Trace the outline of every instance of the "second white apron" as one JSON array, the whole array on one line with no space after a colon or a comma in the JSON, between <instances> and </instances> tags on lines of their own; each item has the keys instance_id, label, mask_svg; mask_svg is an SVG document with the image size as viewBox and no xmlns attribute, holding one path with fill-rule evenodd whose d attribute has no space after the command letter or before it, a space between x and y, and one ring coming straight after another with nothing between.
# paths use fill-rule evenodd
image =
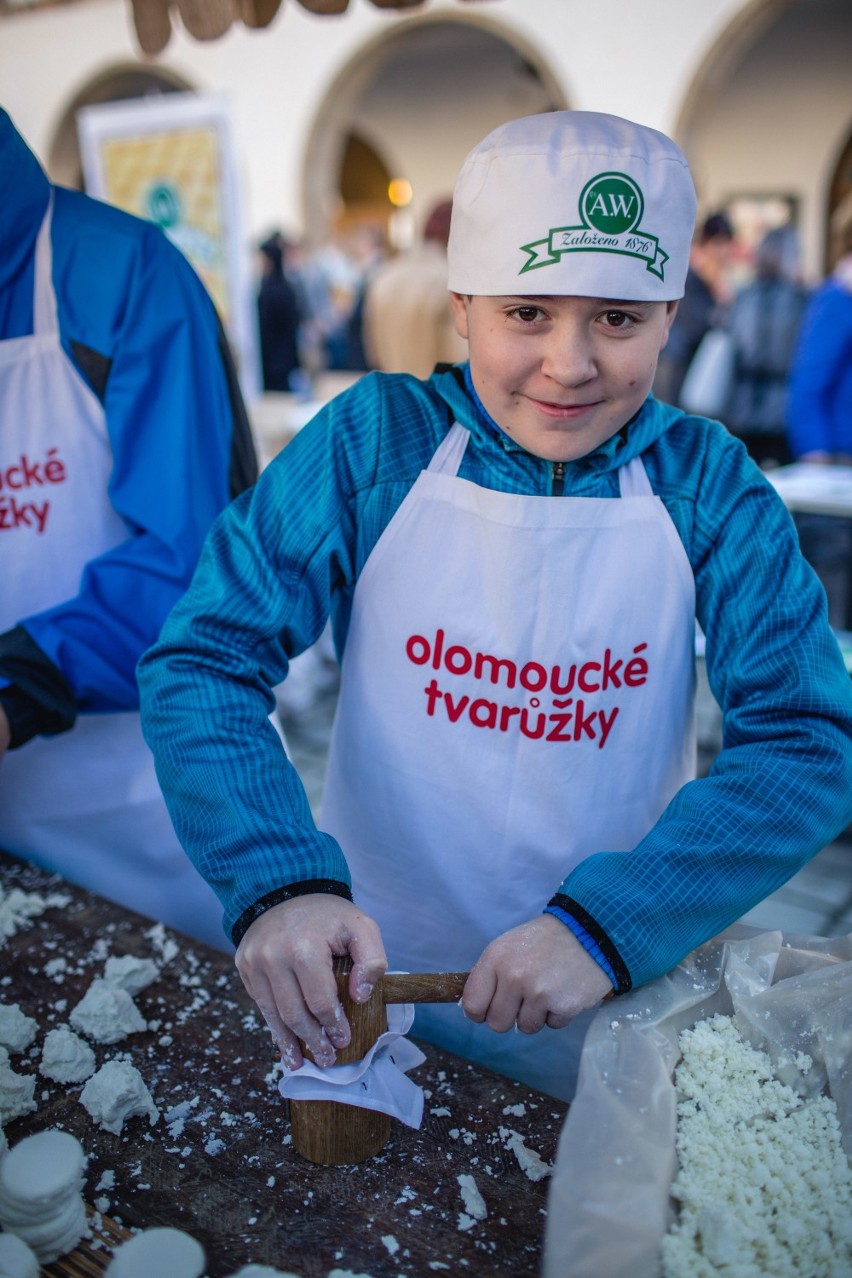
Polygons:
<instances>
[{"instance_id":1,"label":"second white apron","mask_svg":"<svg viewBox=\"0 0 852 1278\"><path fill-rule=\"evenodd\" d=\"M73 730L53 737L39 737L6 754L0 765L0 846L122 904L223 948L222 905L180 848L157 782L152 756L143 738L138 712L80 716ZM0 494L0 630L78 594L86 563L127 539L129 531L107 498L112 455L102 406L61 349L52 281L49 207L37 241L33 336L0 342L0 469L4 481Z\"/></svg>"}]
</instances>

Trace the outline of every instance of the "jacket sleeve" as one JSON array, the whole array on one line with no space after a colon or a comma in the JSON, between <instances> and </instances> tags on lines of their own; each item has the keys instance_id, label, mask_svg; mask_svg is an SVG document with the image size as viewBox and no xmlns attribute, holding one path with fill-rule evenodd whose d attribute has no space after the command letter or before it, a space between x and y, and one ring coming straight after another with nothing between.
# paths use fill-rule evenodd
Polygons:
<instances>
[{"instance_id":1,"label":"jacket sleeve","mask_svg":"<svg viewBox=\"0 0 852 1278\"><path fill-rule=\"evenodd\" d=\"M154 641L170 608L187 587L207 531L232 494L257 474L245 411L215 308L183 255L155 227L112 210L105 214L76 193L58 191L54 224L54 277L63 345L85 373L100 369L101 384L92 386L102 401L114 461L108 497L127 527L127 539L86 565L77 595L19 622L41 660L56 667L56 686L71 685L76 711L104 711L138 706L135 666L140 654ZM0 679L36 704L17 744L36 731L57 731L54 707L23 686L4 658L4 644L0 640Z\"/></svg>"},{"instance_id":2,"label":"jacket sleeve","mask_svg":"<svg viewBox=\"0 0 852 1278\"><path fill-rule=\"evenodd\" d=\"M824 590L799 552L794 527L779 499L739 445L728 439L705 458L703 476L689 516L679 515L679 531L689 550L696 583L698 618L705 633L708 679L723 713L723 747L707 776L684 785L640 845L629 852L600 852L583 861L560 886L557 903L579 921L596 940L616 973L622 991L664 974L693 949L729 925L780 886L852 821L852 685L827 620Z\"/></svg>"}]
</instances>

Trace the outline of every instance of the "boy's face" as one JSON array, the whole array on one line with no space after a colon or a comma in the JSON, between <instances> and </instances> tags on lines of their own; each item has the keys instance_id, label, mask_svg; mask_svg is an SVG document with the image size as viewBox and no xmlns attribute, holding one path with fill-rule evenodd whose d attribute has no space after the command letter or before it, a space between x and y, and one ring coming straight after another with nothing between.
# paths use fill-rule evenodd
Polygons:
<instances>
[{"instance_id":1,"label":"boy's face","mask_svg":"<svg viewBox=\"0 0 852 1278\"><path fill-rule=\"evenodd\" d=\"M525 450L545 460L568 462L586 455L624 426L640 408L651 388L659 353L665 344L677 309L677 302L633 302L565 296L467 297L453 292L451 298L457 331L468 340L472 380L483 405L496 423Z\"/></svg>"}]
</instances>

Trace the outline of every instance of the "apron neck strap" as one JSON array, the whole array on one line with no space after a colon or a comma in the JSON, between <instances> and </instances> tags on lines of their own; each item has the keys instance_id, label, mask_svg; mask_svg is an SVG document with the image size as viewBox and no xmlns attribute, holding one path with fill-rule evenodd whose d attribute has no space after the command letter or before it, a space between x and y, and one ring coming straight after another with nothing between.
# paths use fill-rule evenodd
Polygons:
<instances>
[{"instance_id":1,"label":"apron neck strap","mask_svg":"<svg viewBox=\"0 0 852 1278\"><path fill-rule=\"evenodd\" d=\"M53 190L51 190L48 204L36 243L34 283L34 333L39 334L58 334L58 323L56 302L52 281L52 258L51 231L53 204Z\"/></svg>"},{"instance_id":2,"label":"apron neck strap","mask_svg":"<svg viewBox=\"0 0 852 1278\"><path fill-rule=\"evenodd\" d=\"M470 437L470 432L455 421L435 452L427 469L432 473L456 475Z\"/></svg>"},{"instance_id":3,"label":"apron neck strap","mask_svg":"<svg viewBox=\"0 0 852 1278\"><path fill-rule=\"evenodd\" d=\"M654 495L641 457L637 455L631 461L620 467L618 472L621 497L653 497Z\"/></svg>"}]
</instances>

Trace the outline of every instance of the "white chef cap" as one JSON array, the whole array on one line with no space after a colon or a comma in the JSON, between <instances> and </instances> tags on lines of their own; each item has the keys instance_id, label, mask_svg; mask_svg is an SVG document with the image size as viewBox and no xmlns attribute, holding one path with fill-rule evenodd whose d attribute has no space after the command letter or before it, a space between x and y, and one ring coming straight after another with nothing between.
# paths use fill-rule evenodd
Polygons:
<instances>
[{"instance_id":1,"label":"white chef cap","mask_svg":"<svg viewBox=\"0 0 852 1278\"><path fill-rule=\"evenodd\" d=\"M663 133L612 115L577 111L560 111L520 118L497 128L469 153L460 171L454 190L452 222L448 246L450 290L473 295L578 295L638 301L672 300L682 297L695 221L696 196L687 161L677 145Z\"/></svg>"}]
</instances>

